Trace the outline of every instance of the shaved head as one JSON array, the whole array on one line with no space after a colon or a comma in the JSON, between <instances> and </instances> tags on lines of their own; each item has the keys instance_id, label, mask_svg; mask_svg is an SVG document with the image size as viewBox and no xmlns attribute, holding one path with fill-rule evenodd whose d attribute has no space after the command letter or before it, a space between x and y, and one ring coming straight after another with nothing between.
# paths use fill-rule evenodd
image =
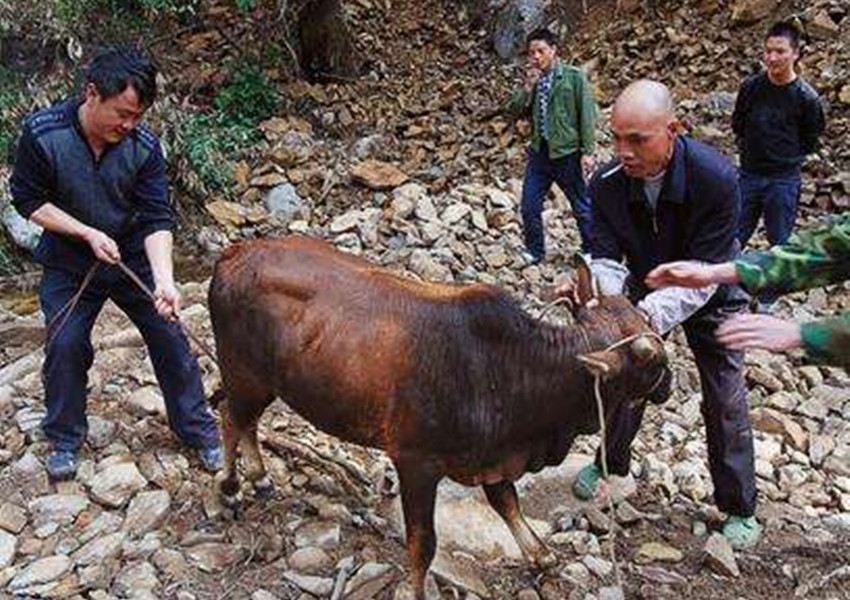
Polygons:
<instances>
[{"instance_id":1,"label":"shaved head","mask_svg":"<svg viewBox=\"0 0 850 600\"><path fill-rule=\"evenodd\" d=\"M623 90L616 100L614 107L614 112L638 117L642 121L662 122L666 123L675 118L672 97L668 87L658 82L650 80L640 80L631 84Z\"/></svg>"},{"instance_id":2,"label":"shaved head","mask_svg":"<svg viewBox=\"0 0 850 600\"><path fill-rule=\"evenodd\" d=\"M673 143L677 134L678 127L671 93L665 85L651 80L640 80L631 84L621 92L614 104L611 124L614 137L616 150L628 175L637 178L644 178L656 175L664 169L672 156Z\"/></svg>"}]
</instances>

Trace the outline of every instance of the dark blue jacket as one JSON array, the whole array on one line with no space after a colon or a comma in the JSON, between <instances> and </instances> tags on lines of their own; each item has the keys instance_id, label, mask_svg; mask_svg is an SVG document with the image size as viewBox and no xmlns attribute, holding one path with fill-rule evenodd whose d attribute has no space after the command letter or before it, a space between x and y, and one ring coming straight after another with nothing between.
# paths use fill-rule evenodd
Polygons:
<instances>
[{"instance_id":1,"label":"dark blue jacket","mask_svg":"<svg viewBox=\"0 0 850 600\"><path fill-rule=\"evenodd\" d=\"M674 153L667 170L655 213L651 211L645 196L642 180L630 178L613 162L599 169L589 185L592 207L592 257L624 261L632 277L630 283L640 288L647 273L657 265L674 260L691 259L717 263L732 259L739 252L735 236L740 210L740 193L735 170L730 161L709 146L680 135L674 143ZM644 289L636 294L641 297L647 293Z\"/></svg>"},{"instance_id":2,"label":"dark blue jacket","mask_svg":"<svg viewBox=\"0 0 850 600\"><path fill-rule=\"evenodd\" d=\"M117 144L106 149L97 161L83 134L78 117L79 100L71 100L62 104L33 113L25 119L17 148L11 186L14 206L26 219L43 204L50 202L85 224L102 231L117 241L123 256L144 251L144 238L157 231L173 229L174 214L168 199L165 161L157 137L144 126L138 126ZM35 251L35 260L47 267L77 271L86 270L95 258L88 245L76 239L45 231Z\"/></svg>"}]
</instances>

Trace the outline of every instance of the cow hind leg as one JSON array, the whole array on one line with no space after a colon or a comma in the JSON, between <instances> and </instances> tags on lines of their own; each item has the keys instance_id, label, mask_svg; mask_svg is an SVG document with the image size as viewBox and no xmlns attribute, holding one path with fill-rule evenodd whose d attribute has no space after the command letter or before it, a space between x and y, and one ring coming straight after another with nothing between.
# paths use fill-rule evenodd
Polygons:
<instances>
[{"instance_id":1,"label":"cow hind leg","mask_svg":"<svg viewBox=\"0 0 850 600\"><path fill-rule=\"evenodd\" d=\"M270 498L274 492L274 485L266 470L259 446L259 442L257 434L257 419L246 426L241 439L241 446L245 468L245 476L253 485L257 498L264 500Z\"/></svg>"},{"instance_id":2,"label":"cow hind leg","mask_svg":"<svg viewBox=\"0 0 850 600\"><path fill-rule=\"evenodd\" d=\"M257 390L252 393L243 386L230 386L226 393L227 399L221 411L222 435L224 450L224 466L218 481L218 490L223 504L237 509L241 502L240 484L236 465L239 448L244 452L246 466L246 476L255 486L264 487L266 492L271 492L271 483L267 476L258 446L256 430L258 419L273 398L267 392Z\"/></svg>"},{"instance_id":3,"label":"cow hind leg","mask_svg":"<svg viewBox=\"0 0 850 600\"><path fill-rule=\"evenodd\" d=\"M399 474L402 504L406 533L406 544L410 573L410 581L416 600L426 600L425 587L425 579L436 550L436 536L434 528L434 511L438 477L424 471L414 460L409 464L395 463Z\"/></svg>"},{"instance_id":4,"label":"cow hind leg","mask_svg":"<svg viewBox=\"0 0 850 600\"><path fill-rule=\"evenodd\" d=\"M556 564L556 558L540 539L527 522L521 510L516 489L512 481L503 481L498 483L483 486L488 502L504 520L524 555L541 568L547 568Z\"/></svg>"}]
</instances>

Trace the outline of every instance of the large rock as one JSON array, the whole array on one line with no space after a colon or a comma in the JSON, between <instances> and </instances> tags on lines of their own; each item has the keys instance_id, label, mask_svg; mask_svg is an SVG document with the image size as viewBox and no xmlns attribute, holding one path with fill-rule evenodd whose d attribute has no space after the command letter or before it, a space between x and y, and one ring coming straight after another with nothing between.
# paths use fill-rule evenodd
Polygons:
<instances>
[{"instance_id":1,"label":"large rock","mask_svg":"<svg viewBox=\"0 0 850 600\"><path fill-rule=\"evenodd\" d=\"M525 51L527 35L544 24L546 0L508 0L497 14L493 34L493 45L499 57L505 59L516 57Z\"/></svg>"},{"instance_id":2,"label":"large rock","mask_svg":"<svg viewBox=\"0 0 850 600\"><path fill-rule=\"evenodd\" d=\"M310 216L310 210L308 205L299 195L295 187L290 183L282 183L269 191L265 200L267 209L270 216L283 224L288 224L293 221L298 220L309 220Z\"/></svg>"},{"instance_id":3,"label":"large rock","mask_svg":"<svg viewBox=\"0 0 850 600\"><path fill-rule=\"evenodd\" d=\"M242 546L226 543L211 542L199 544L188 549L186 553L188 557L200 570L210 573L221 571L243 560L247 557L248 552L246 548Z\"/></svg>"},{"instance_id":4,"label":"large rock","mask_svg":"<svg viewBox=\"0 0 850 600\"><path fill-rule=\"evenodd\" d=\"M167 490L155 490L137 494L130 502L123 528L131 535L142 535L158 527L167 516L170 507L171 497Z\"/></svg>"},{"instance_id":5,"label":"large rock","mask_svg":"<svg viewBox=\"0 0 850 600\"><path fill-rule=\"evenodd\" d=\"M16 575L12 581L8 584L8 589L13 592L23 593L28 588L56 581L69 572L72 566L72 560L66 556L61 555L57 555L40 559L31 564Z\"/></svg>"},{"instance_id":6,"label":"large rock","mask_svg":"<svg viewBox=\"0 0 850 600\"><path fill-rule=\"evenodd\" d=\"M96 501L109 507L118 508L123 506L139 491L147 485L147 480L142 476L134 462L124 462L110 465L95 475L90 483L90 495Z\"/></svg>"},{"instance_id":7,"label":"large rock","mask_svg":"<svg viewBox=\"0 0 850 600\"><path fill-rule=\"evenodd\" d=\"M721 533L714 533L709 537L704 548L705 557L705 561L709 568L721 575L735 577L739 576L740 572L735 559L732 547L728 540Z\"/></svg>"},{"instance_id":8,"label":"large rock","mask_svg":"<svg viewBox=\"0 0 850 600\"><path fill-rule=\"evenodd\" d=\"M5 502L0 505L0 528L15 534L20 533L27 524L27 514L24 509L13 503Z\"/></svg>"},{"instance_id":9,"label":"large rock","mask_svg":"<svg viewBox=\"0 0 850 600\"><path fill-rule=\"evenodd\" d=\"M370 159L362 162L352 167L350 173L353 180L375 190L384 190L396 188L404 183L408 180L408 176L394 165L380 161Z\"/></svg>"},{"instance_id":10,"label":"large rock","mask_svg":"<svg viewBox=\"0 0 850 600\"><path fill-rule=\"evenodd\" d=\"M14 559L17 548L17 537L4 531L0 531L0 571L11 565Z\"/></svg>"},{"instance_id":11,"label":"large rock","mask_svg":"<svg viewBox=\"0 0 850 600\"><path fill-rule=\"evenodd\" d=\"M89 506L89 499L81 495L65 495L55 494L37 498L29 503L28 510L34 528L38 528L48 523L55 523L60 525L72 523L80 513Z\"/></svg>"},{"instance_id":12,"label":"large rock","mask_svg":"<svg viewBox=\"0 0 850 600\"><path fill-rule=\"evenodd\" d=\"M0 218L6 230L18 246L30 251L34 250L38 243L42 232L42 228L34 223L22 217L13 206L7 205L2 211Z\"/></svg>"},{"instance_id":13,"label":"large rock","mask_svg":"<svg viewBox=\"0 0 850 600\"><path fill-rule=\"evenodd\" d=\"M90 541L76 552L74 553L73 558L76 566L86 566L100 563L116 557L120 555L126 535L124 532L116 532Z\"/></svg>"}]
</instances>

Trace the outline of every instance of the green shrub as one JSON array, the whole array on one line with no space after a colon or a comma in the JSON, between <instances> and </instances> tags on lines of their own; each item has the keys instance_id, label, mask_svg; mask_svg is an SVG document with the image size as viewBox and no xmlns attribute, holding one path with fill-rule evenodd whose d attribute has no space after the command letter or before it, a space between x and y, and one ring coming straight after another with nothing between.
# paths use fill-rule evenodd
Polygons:
<instances>
[{"instance_id":1,"label":"green shrub","mask_svg":"<svg viewBox=\"0 0 850 600\"><path fill-rule=\"evenodd\" d=\"M234 68L229 83L222 87L214 100L212 113L192 116L182 127L183 151L192 170L197 174L207 191L227 192L233 183L231 164L248 148L262 139L257 125L274 114L278 101L275 89L269 82L260 68L252 63Z\"/></svg>"}]
</instances>

